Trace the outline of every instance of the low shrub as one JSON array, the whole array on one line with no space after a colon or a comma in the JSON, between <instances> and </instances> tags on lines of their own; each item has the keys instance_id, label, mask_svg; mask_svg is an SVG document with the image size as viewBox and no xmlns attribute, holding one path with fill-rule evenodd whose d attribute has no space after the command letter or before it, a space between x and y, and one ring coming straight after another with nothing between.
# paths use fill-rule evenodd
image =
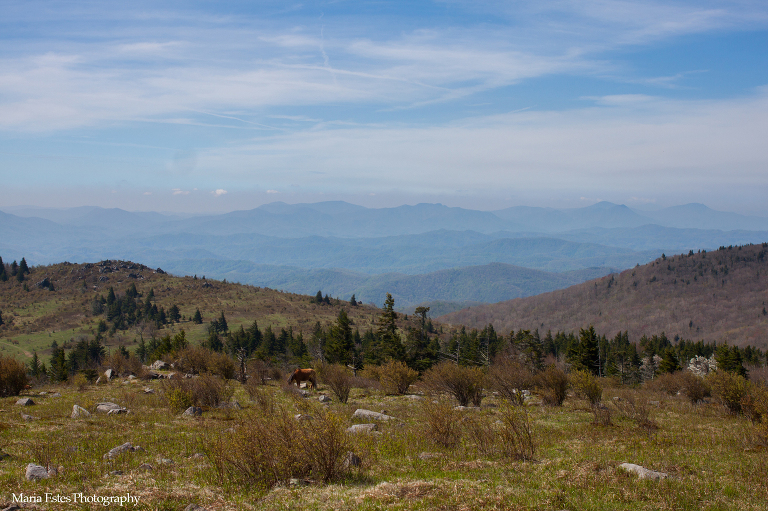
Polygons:
<instances>
[{"instance_id":1,"label":"low shrub","mask_svg":"<svg viewBox=\"0 0 768 511\"><path fill-rule=\"evenodd\" d=\"M324 482L329 482L340 479L349 468L345 462L351 444L343 419L332 413L316 410L312 412L312 418L298 420L286 408L276 407L268 413L256 408L227 433L211 433L203 442L203 448L220 480L235 484L254 486L264 491L280 483L286 483L292 478L314 477Z\"/></svg>"},{"instance_id":2,"label":"low shrub","mask_svg":"<svg viewBox=\"0 0 768 511\"><path fill-rule=\"evenodd\" d=\"M441 399L436 402L427 401L423 408L424 422L426 426L425 434L428 439L441 446L447 448L455 448L460 443L462 436L462 428L461 424L462 416L462 412L456 410L452 403L445 399Z\"/></svg>"},{"instance_id":3,"label":"low shrub","mask_svg":"<svg viewBox=\"0 0 768 511\"><path fill-rule=\"evenodd\" d=\"M489 370L488 377L489 386L502 397L517 405L522 405L524 402L524 390L529 390L533 388L534 378L533 373L525 366L519 362L508 358L497 358L491 366Z\"/></svg>"},{"instance_id":4,"label":"low shrub","mask_svg":"<svg viewBox=\"0 0 768 511\"><path fill-rule=\"evenodd\" d=\"M229 402L233 394L234 390L227 382L218 377L207 373L193 378L177 378L166 380L163 384L163 394L169 407L175 411L192 406L211 408L215 407L222 403Z\"/></svg>"},{"instance_id":5,"label":"low shrub","mask_svg":"<svg viewBox=\"0 0 768 511\"><path fill-rule=\"evenodd\" d=\"M591 407L595 407L601 402L603 390L602 386L596 377L588 371L580 370L572 372L569 376L569 383L575 394L579 397L588 401Z\"/></svg>"},{"instance_id":6,"label":"low shrub","mask_svg":"<svg viewBox=\"0 0 768 511\"><path fill-rule=\"evenodd\" d=\"M564 371L555 365L551 364L534 377L534 384L542 399L545 404L551 406L561 406L567 396L568 382L568 377Z\"/></svg>"},{"instance_id":7,"label":"low shrub","mask_svg":"<svg viewBox=\"0 0 768 511\"><path fill-rule=\"evenodd\" d=\"M473 405L480 406L482 399L482 393L485 381L485 375L482 369L477 367L466 367L457 365L451 362L444 361L429 369L423 376L423 381L426 388L434 392L447 392L454 396L461 406L467 406L471 401Z\"/></svg>"},{"instance_id":8,"label":"low shrub","mask_svg":"<svg viewBox=\"0 0 768 511\"><path fill-rule=\"evenodd\" d=\"M342 403L347 403L352 386L353 378L345 366L338 364L324 364L319 375L321 379L332 391L337 398Z\"/></svg>"},{"instance_id":9,"label":"low shrub","mask_svg":"<svg viewBox=\"0 0 768 511\"><path fill-rule=\"evenodd\" d=\"M733 414L737 414L741 412L741 402L747 393L749 385L747 379L738 374L719 370L707 375L706 380L710 387L714 396L718 398L723 405Z\"/></svg>"},{"instance_id":10,"label":"low shrub","mask_svg":"<svg viewBox=\"0 0 768 511\"><path fill-rule=\"evenodd\" d=\"M14 396L19 394L25 387L28 383L25 364L13 358L0 355L0 397Z\"/></svg>"},{"instance_id":11,"label":"low shrub","mask_svg":"<svg viewBox=\"0 0 768 511\"><path fill-rule=\"evenodd\" d=\"M687 397L691 404L695 404L700 402L705 398L711 396L711 391L709 385L706 383L705 378L698 376L692 372L687 370L681 372L681 376L684 386L682 393Z\"/></svg>"},{"instance_id":12,"label":"low shrub","mask_svg":"<svg viewBox=\"0 0 768 511\"><path fill-rule=\"evenodd\" d=\"M678 371L673 373L663 373L650 380L644 382L643 387L647 390L654 392L663 392L669 395L676 395L681 392L685 387L685 381L683 375L684 371Z\"/></svg>"},{"instance_id":13,"label":"low shrub","mask_svg":"<svg viewBox=\"0 0 768 511\"><path fill-rule=\"evenodd\" d=\"M499 434L501 442L502 451L505 456L514 460L520 460L529 461L534 459L536 448L534 429L533 424L526 408L517 406L503 405L500 408L500 417Z\"/></svg>"},{"instance_id":14,"label":"low shrub","mask_svg":"<svg viewBox=\"0 0 768 511\"><path fill-rule=\"evenodd\" d=\"M637 391L625 390L619 394L618 399L613 400L613 405L621 416L635 422L637 426L646 429L650 427L655 427L655 423L651 418L651 407L648 399L646 395Z\"/></svg>"},{"instance_id":15,"label":"low shrub","mask_svg":"<svg viewBox=\"0 0 768 511\"><path fill-rule=\"evenodd\" d=\"M385 393L399 395L404 395L407 391L411 384L418 380L418 372L410 368L403 362L393 360L384 364L378 368L379 381Z\"/></svg>"},{"instance_id":16,"label":"low shrub","mask_svg":"<svg viewBox=\"0 0 768 511\"><path fill-rule=\"evenodd\" d=\"M195 374L210 373L221 377L225 379L230 379L234 378L236 371L235 361L225 354L216 352L203 347L195 346L189 346L180 351L173 366L182 373Z\"/></svg>"},{"instance_id":17,"label":"low shrub","mask_svg":"<svg viewBox=\"0 0 768 511\"><path fill-rule=\"evenodd\" d=\"M87 376L81 372L75 375L72 379L71 382L74 387L76 387L79 392L83 392L89 383L89 380Z\"/></svg>"}]
</instances>

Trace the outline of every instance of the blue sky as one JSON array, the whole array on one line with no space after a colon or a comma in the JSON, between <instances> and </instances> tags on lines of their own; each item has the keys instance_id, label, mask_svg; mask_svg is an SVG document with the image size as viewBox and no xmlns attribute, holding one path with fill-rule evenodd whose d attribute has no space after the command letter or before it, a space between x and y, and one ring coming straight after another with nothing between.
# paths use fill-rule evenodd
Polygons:
<instances>
[{"instance_id":1,"label":"blue sky","mask_svg":"<svg viewBox=\"0 0 768 511\"><path fill-rule=\"evenodd\" d=\"M649 208L699 201L717 209L768 216L768 3L757 1L449 1L229 2L17 2L6 0L0 4L0 206L100 206L139 210L205 212L252 208L271 201L302 202L339 199L373 207L430 201L480 209L525 205L576 207L602 200Z\"/></svg>"}]
</instances>

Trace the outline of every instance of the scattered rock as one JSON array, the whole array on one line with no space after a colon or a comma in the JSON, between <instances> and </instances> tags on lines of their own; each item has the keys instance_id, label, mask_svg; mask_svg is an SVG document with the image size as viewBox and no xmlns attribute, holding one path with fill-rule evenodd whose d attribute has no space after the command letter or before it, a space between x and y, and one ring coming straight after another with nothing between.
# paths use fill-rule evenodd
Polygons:
<instances>
[{"instance_id":1,"label":"scattered rock","mask_svg":"<svg viewBox=\"0 0 768 511\"><path fill-rule=\"evenodd\" d=\"M292 478L289 481L289 485L292 486L305 486L309 485L313 482L312 481L308 479Z\"/></svg>"},{"instance_id":2,"label":"scattered rock","mask_svg":"<svg viewBox=\"0 0 768 511\"><path fill-rule=\"evenodd\" d=\"M170 366L168 363L161 360L156 360L155 362L151 364L150 369L155 370L166 370L170 368Z\"/></svg>"},{"instance_id":3,"label":"scattered rock","mask_svg":"<svg viewBox=\"0 0 768 511\"><path fill-rule=\"evenodd\" d=\"M110 402L101 402L96 404L96 412L103 413L108 413L112 410L116 410L123 409L120 405Z\"/></svg>"},{"instance_id":4,"label":"scattered rock","mask_svg":"<svg viewBox=\"0 0 768 511\"><path fill-rule=\"evenodd\" d=\"M111 369L107 369L104 373L105 378L108 380L110 380L115 377L114 371L110 368Z\"/></svg>"},{"instance_id":5,"label":"scattered rock","mask_svg":"<svg viewBox=\"0 0 768 511\"><path fill-rule=\"evenodd\" d=\"M102 383L102 378L103 377L99 376L96 381L95 384L96 385L98 385Z\"/></svg>"},{"instance_id":6,"label":"scattered rock","mask_svg":"<svg viewBox=\"0 0 768 511\"><path fill-rule=\"evenodd\" d=\"M166 274L166 272L162 270L162 269L158 267L155 271L157 274Z\"/></svg>"},{"instance_id":7,"label":"scattered rock","mask_svg":"<svg viewBox=\"0 0 768 511\"><path fill-rule=\"evenodd\" d=\"M318 397L318 400L322 403L328 403L332 401L331 398L325 395L322 395Z\"/></svg>"},{"instance_id":8,"label":"scattered rock","mask_svg":"<svg viewBox=\"0 0 768 511\"><path fill-rule=\"evenodd\" d=\"M308 414L297 414L294 416L297 421L313 420L313 416L312 416Z\"/></svg>"},{"instance_id":9,"label":"scattered rock","mask_svg":"<svg viewBox=\"0 0 768 511\"><path fill-rule=\"evenodd\" d=\"M121 454L128 452L134 452L142 449L137 446L133 446L129 441L123 444L112 449L106 454L104 456L105 459L113 459Z\"/></svg>"},{"instance_id":10,"label":"scattered rock","mask_svg":"<svg viewBox=\"0 0 768 511\"><path fill-rule=\"evenodd\" d=\"M151 471L154 470L153 466L147 463L142 463L144 464L139 465L138 469L143 470Z\"/></svg>"},{"instance_id":11,"label":"scattered rock","mask_svg":"<svg viewBox=\"0 0 768 511\"><path fill-rule=\"evenodd\" d=\"M165 465L173 465L174 463L172 459L159 457L156 460L158 464Z\"/></svg>"},{"instance_id":12,"label":"scattered rock","mask_svg":"<svg viewBox=\"0 0 768 511\"><path fill-rule=\"evenodd\" d=\"M123 475L123 472L120 470L110 471L110 475L115 476Z\"/></svg>"},{"instance_id":13,"label":"scattered rock","mask_svg":"<svg viewBox=\"0 0 768 511\"><path fill-rule=\"evenodd\" d=\"M25 421L31 421L39 419L37 418L27 414L21 413L21 418Z\"/></svg>"},{"instance_id":14,"label":"scattered rock","mask_svg":"<svg viewBox=\"0 0 768 511\"><path fill-rule=\"evenodd\" d=\"M413 400L421 400L425 399L423 397L418 395L411 394L409 395L404 396L405 398Z\"/></svg>"},{"instance_id":15,"label":"scattered rock","mask_svg":"<svg viewBox=\"0 0 768 511\"><path fill-rule=\"evenodd\" d=\"M78 418L87 417L91 415L86 409L80 406L75 404L74 406L73 404L73 410L71 416L71 418L75 419Z\"/></svg>"},{"instance_id":16,"label":"scattered rock","mask_svg":"<svg viewBox=\"0 0 768 511\"><path fill-rule=\"evenodd\" d=\"M61 397L61 394L57 392L50 394L50 396L48 397L55 398Z\"/></svg>"},{"instance_id":17,"label":"scattered rock","mask_svg":"<svg viewBox=\"0 0 768 511\"><path fill-rule=\"evenodd\" d=\"M191 459L205 459L205 455L201 453L194 453L188 458Z\"/></svg>"},{"instance_id":18,"label":"scattered rock","mask_svg":"<svg viewBox=\"0 0 768 511\"><path fill-rule=\"evenodd\" d=\"M373 432L378 430L378 424L356 424L351 426L347 430L347 432L352 433L366 433Z\"/></svg>"},{"instance_id":19,"label":"scattered rock","mask_svg":"<svg viewBox=\"0 0 768 511\"><path fill-rule=\"evenodd\" d=\"M16 403L16 405L25 406L30 406L35 405L34 401L30 398L21 398L23 399L19 399Z\"/></svg>"},{"instance_id":20,"label":"scattered rock","mask_svg":"<svg viewBox=\"0 0 768 511\"><path fill-rule=\"evenodd\" d=\"M108 410L107 415L113 415L126 414L130 411L124 408L119 408L117 409Z\"/></svg>"},{"instance_id":21,"label":"scattered rock","mask_svg":"<svg viewBox=\"0 0 768 511\"><path fill-rule=\"evenodd\" d=\"M454 408L455 410L462 411L476 410L478 409L477 407L463 406L459 405Z\"/></svg>"},{"instance_id":22,"label":"scattered rock","mask_svg":"<svg viewBox=\"0 0 768 511\"><path fill-rule=\"evenodd\" d=\"M202 416L203 410L199 407L191 406L183 412L182 416L193 417L197 417Z\"/></svg>"},{"instance_id":23,"label":"scattered rock","mask_svg":"<svg viewBox=\"0 0 768 511\"><path fill-rule=\"evenodd\" d=\"M666 479L668 476L668 474L662 472L658 472L650 470L638 465L634 464L627 463L623 463L618 467L626 471L637 474L639 479L648 479L657 480Z\"/></svg>"},{"instance_id":24,"label":"scattered rock","mask_svg":"<svg viewBox=\"0 0 768 511\"><path fill-rule=\"evenodd\" d=\"M390 416L385 414L363 409L357 409L354 413L352 417L355 418L365 419L372 420L384 420L382 421L391 420L396 420L395 417Z\"/></svg>"},{"instance_id":25,"label":"scattered rock","mask_svg":"<svg viewBox=\"0 0 768 511\"><path fill-rule=\"evenodd\" d=\"M238 401L234 401L226 403L219 403L218 408L222 409L226 409L241 410L242 408Z\"/></svg>"},{"instance_id":26,"label":"scattered rock","mask_svg":"<svg viewBox=\"0 0 768 511\"><path fill-rule=\"evenodd\" d=\"M42 466L31 463L26 466L25 478L29 481L36 481L49 478L50 476L47 470Z\"/></svg>"},{"instance_id":27,"label":"scattered rock","mask_svg":"<svg viewBox=\"0 0 768 511\"><path fill-rule=\"evenodd\" d=\"M342 468L347 469L354 467L359 467L362 463L362 459L354 453L349 451L342 462Z\"/></svg>"},{"instance_id":28,"label":"scattered rock","mask_svg":"<svg viewBox=\"0 0 768 511\"><path fill-rule=\"evenodd\" d=\"M190 504L183 510L186 511L208 511L204 508L196 504Z\"/></svg>"},{"instance_id":29,"label":"scattered rock","mask_svg":"<svg viewBox=\"0 0 768 511\"><path fill-rule=\"evenodd\" d=\"M143 390L144 394L154 394L154 390L148 387L145 387Z\"/></svg>"}]
</instances>

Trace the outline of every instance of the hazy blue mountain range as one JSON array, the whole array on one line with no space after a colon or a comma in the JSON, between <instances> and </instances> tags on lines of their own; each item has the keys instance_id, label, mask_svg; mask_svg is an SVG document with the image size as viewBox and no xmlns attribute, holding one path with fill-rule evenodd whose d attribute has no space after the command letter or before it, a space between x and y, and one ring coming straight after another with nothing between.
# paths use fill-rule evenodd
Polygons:
<instances>
[{"instance_id":1,"label":"hazy blue mountain range","mask_svg":"<svg viewBox=\"0 0 768 511\"><path fill-rule=\"evenodd\" d=\"M492 302L551 290L650 261L661 254L768 241L768 219L715 211L697 203L647 212L605 202L583 208L567 209L516 207L490 212L428 204L373 209L341 202L291 205L277 202L249 210L213 215L176 215L87 207L64 209L16 207L0 212L0 253L6 261L26 257L30 264L46 264L64 261L89 262L107 259L132 260L181 274L199 274L292 291L314 294L318 289L340 298L356 293L360 299L380 303L385 292L394 293L399 307L429 301L441 301L450 310L456 303ZM522 267L543 272L522 275Z\"/></svg>"}]
</instances>

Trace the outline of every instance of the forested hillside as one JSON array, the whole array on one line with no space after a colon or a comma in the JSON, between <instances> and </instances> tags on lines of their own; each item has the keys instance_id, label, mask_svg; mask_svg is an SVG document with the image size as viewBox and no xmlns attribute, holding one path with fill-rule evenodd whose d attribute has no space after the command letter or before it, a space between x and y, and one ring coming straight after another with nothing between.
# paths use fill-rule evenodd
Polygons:
<instances>
[{"instance_id":1,"label":"forested hillside","mask_svg":"<svg viewBox=\"0 0 768 511\"><path fill-rule=\"evenodd\" d=\"M633 343L644 335L650 336L664 331L670 339L676 336L687 339L724 342L739 346L752 345L765 349L768 345L768 256L768 244L724 247L712 252L701 251L671 256L663 255L651 263L567 288L536 296L469 308L440 317L441 321L481 328L491 323L497 331L525 328L542 332L575 331L593 325L597 331L610 337L626 330Z\"/></svg>"}]
</instances>

